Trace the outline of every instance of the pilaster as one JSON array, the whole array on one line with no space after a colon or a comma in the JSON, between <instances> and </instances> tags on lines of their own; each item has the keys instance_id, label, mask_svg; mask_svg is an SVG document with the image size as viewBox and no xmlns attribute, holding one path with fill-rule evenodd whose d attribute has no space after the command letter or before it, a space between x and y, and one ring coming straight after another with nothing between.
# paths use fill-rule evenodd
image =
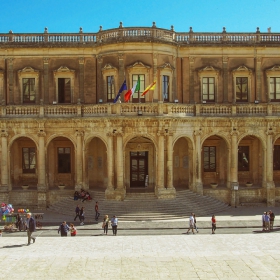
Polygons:
<instances>
[{"instance_id":1,"label":"pilaster","mask_svg":"<svg viewBox=\"0 0 280 280\"><path fill-rule=\"evenodd\" d=\"M1 144L2 148L1 155L1 190L4 191L9 191L9 185L8 166L8 148L7 144L8 140L8 133L4 130L2 130L1 135Z\"/></svg>"},{"instance_id":2,"label":"pilaster","mask_svg":"<svg viewBox=\"0 0 280 280\"><path fill-rule=\"evenodd\" d=\"M46 133L42 130L40 130L38 134L39 140L39 144L38 163L38 182L37 189L41 191L46 191L47 187L46 186L46 172L45 153L45 141Z\"/></svg>"},{"instance_id":3,"label":"pilaster","mask_svg":"<svg viewBox=\"0 0 280 280\"><path fill-rule=\"evenodd\" d=\"M83 152L82 142L83 132L77 130L76 133L77 144L76 159L76 177L75 190L79 190L82 188L84 188L83 183L83 161L82 150Z\"/></svg>"},{"instance_id":4,"label":"pilaster","mask_svg":"<svg viewBox=\"0 0 280 280\"><path fill-rule=\"evenodd\" d=\"M84 57L80 57L79 60L79 87L78 100L79 98L78 102L83 101L84 99L84 61L85 61Z\"/></svg>"},{"instance_id":5,"label":"pilaster","mask_svg":"<svg viewBox=\"0 0 280 280\"><path fill-rule=\"evenodd\" d=\"M201 136L202 132L200 129L194 131L195 143L195 154L194 158L195 162L195 182L194 187L196 192L202 195L203 195L203 186L202 182L201 165Z\"/></svg>"}]
</instances>

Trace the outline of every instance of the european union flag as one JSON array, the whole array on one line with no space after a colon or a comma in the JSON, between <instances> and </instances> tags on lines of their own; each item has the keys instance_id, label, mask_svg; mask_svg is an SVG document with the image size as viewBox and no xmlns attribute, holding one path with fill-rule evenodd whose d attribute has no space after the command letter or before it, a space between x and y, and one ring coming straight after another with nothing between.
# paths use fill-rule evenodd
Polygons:
<instances>
[{"instance_id":1,"label":"european union flag","mask_svg":"<svg viewBox=\"0 0 280 280\"><path fill-rule=\"evenodd\" d=\"M113 102L114 103L116 103L118 100L122 92L122 91L127 90L126 80L125 79L116 97Z\"/></svg>"}]
</instances>

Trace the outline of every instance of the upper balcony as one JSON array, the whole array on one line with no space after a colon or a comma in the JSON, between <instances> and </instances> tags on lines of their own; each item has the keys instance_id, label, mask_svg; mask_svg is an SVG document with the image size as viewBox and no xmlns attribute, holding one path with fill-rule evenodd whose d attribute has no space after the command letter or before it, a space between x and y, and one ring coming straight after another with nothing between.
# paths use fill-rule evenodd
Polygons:
<instances>
[{"instance_id":1,"label":"upper balcony","mask_svg":"<svg viewBox=\"0 0 280 280\"><path fill-rule=\"evenodd\" d=\"M191 104L169 103L157 102L159 103L122 103L114 104L110 103L104 104L88 105L68 105L64 104L58 105L14 105L0 106L1 110L0 118L77 118L100 117L131 117L135 116L150 117L174 117L179 118L202 117L270 117L280 117L280 104L262 103L264 104Z\"/></svg>"},{"instance_id":2,"label":"upper balcony","mask_svg":"<svg viewBox=\"0 0 280 280\"><path fill-rule=\"evenodd\" d=\"M160 41L183 45L186 44L254 44L273 44L280 43L280 33L261 33L258 27L255 33L227 33L225 27L221 33L199 32L193 32L192 27L191 26L189 32L177 32L176 33L172 25L170 30L159 28L157 28L154 22L152 27L123 27L121 22L119 28L103 30L101 26L98 32L94 33L83 33L82 27L78 33L48 33L48 29L46 28L43 34L35 33L27 33L23 34L10 32L7 34L0 34L0 44L24 45L37 44L65 44L69 46L76 44L91 44L100 44L113 42L148 41Z\"/></svg>"}]
</instances>

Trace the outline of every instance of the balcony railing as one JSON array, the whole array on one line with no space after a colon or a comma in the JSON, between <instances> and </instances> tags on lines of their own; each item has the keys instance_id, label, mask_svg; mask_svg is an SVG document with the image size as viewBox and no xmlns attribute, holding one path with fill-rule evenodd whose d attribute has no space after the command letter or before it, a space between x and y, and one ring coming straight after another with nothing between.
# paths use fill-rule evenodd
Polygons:
<instances>
[{"instance_id":1,"label":"balcony railing","mask_svg":"<svg viewBox=\"0 0 280 280\"><path fill-rule=\"evenodd\" d=\"M84 118L91 117L108 117L129 116L127 117L140 116L149 117L153 116L180 117L178 118L191 117L255 117L276 116L280 116L280 104L273 104L269 103L259 104L230 104L226 105L222 104L193 104L165 103L160 102L158 103L130 103L114 104L110 103L106 104L86 105L24 105L0 106L1 110L0 118L49 118L63 118L80 117Z\"/></svg>"},{"instance_id":2,"label":"balcony railing","mask_svg":"<svg viewBox=\"0 0 280 280\"><path fill-rule=\"evenodd\" d=\"M248 44L249 43L280 43L280 33L261 33L257 27L256 33L227 33L224 27L223 32L193 32L191 27L189 32L175 32L172 26L170 30L157 28L154 23L153 27L122 27L122 23L119 28L104 30L103 31L101 26L99 31L94 33L83 33L82 29L77 33L48 33L47 28L43 34L34 33L22 34L14 33L11 31L7 34L0 34L0 44L3 43L53 43L51 44L60 43L105 43L114 40L118 41L122 39L126 41L138 39L139 40L144 40L145 38L154 39L183 44L205 44L209 43L213 44L230 43Z\"/></svg>"}]
</instances>

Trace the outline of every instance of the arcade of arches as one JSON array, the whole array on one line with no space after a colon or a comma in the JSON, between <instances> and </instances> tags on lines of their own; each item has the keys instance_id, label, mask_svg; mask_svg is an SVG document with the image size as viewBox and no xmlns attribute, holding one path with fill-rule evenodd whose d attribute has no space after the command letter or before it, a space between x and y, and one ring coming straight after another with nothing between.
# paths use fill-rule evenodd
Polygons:
<instances>
[{"instance_id":1,"label":"arcade of arches","mask_svg":"<svg viewBox=\"0 0 280 280\"><path fill-rule=\"evenodd\" d=\"M205 195L212 196L231 205L243 203L257 203L264 202L272 206L278 201L280 194L280 135L274 132L272 126L259 127L255 129L243 127L238 128L223 126L217 121L212 128L199 126L195 123L178 121L174 120L163 120L151 121L143 119L131 121L131 126L124 126L121 121L105 125L98 123L93 127L86 120L77 128L73 122L70 128L56 121L56 125L47 120L42 128L30 130L27 124L25 129L8 126L1 132L1 190L0 195L3 200L8 199L16 204L21 203L16 200L24 198L27 205L36 205L43 208L65 195L81 189L102 191L107 199L123 200L128 192L135 190L139 192L154 192L159 199L175 198L177 190L189 189L194 192ZM59 186L64 186L63 190L59 190ZM28 186L27 190L22 186Z\"/></svg>"}]
</instances>

